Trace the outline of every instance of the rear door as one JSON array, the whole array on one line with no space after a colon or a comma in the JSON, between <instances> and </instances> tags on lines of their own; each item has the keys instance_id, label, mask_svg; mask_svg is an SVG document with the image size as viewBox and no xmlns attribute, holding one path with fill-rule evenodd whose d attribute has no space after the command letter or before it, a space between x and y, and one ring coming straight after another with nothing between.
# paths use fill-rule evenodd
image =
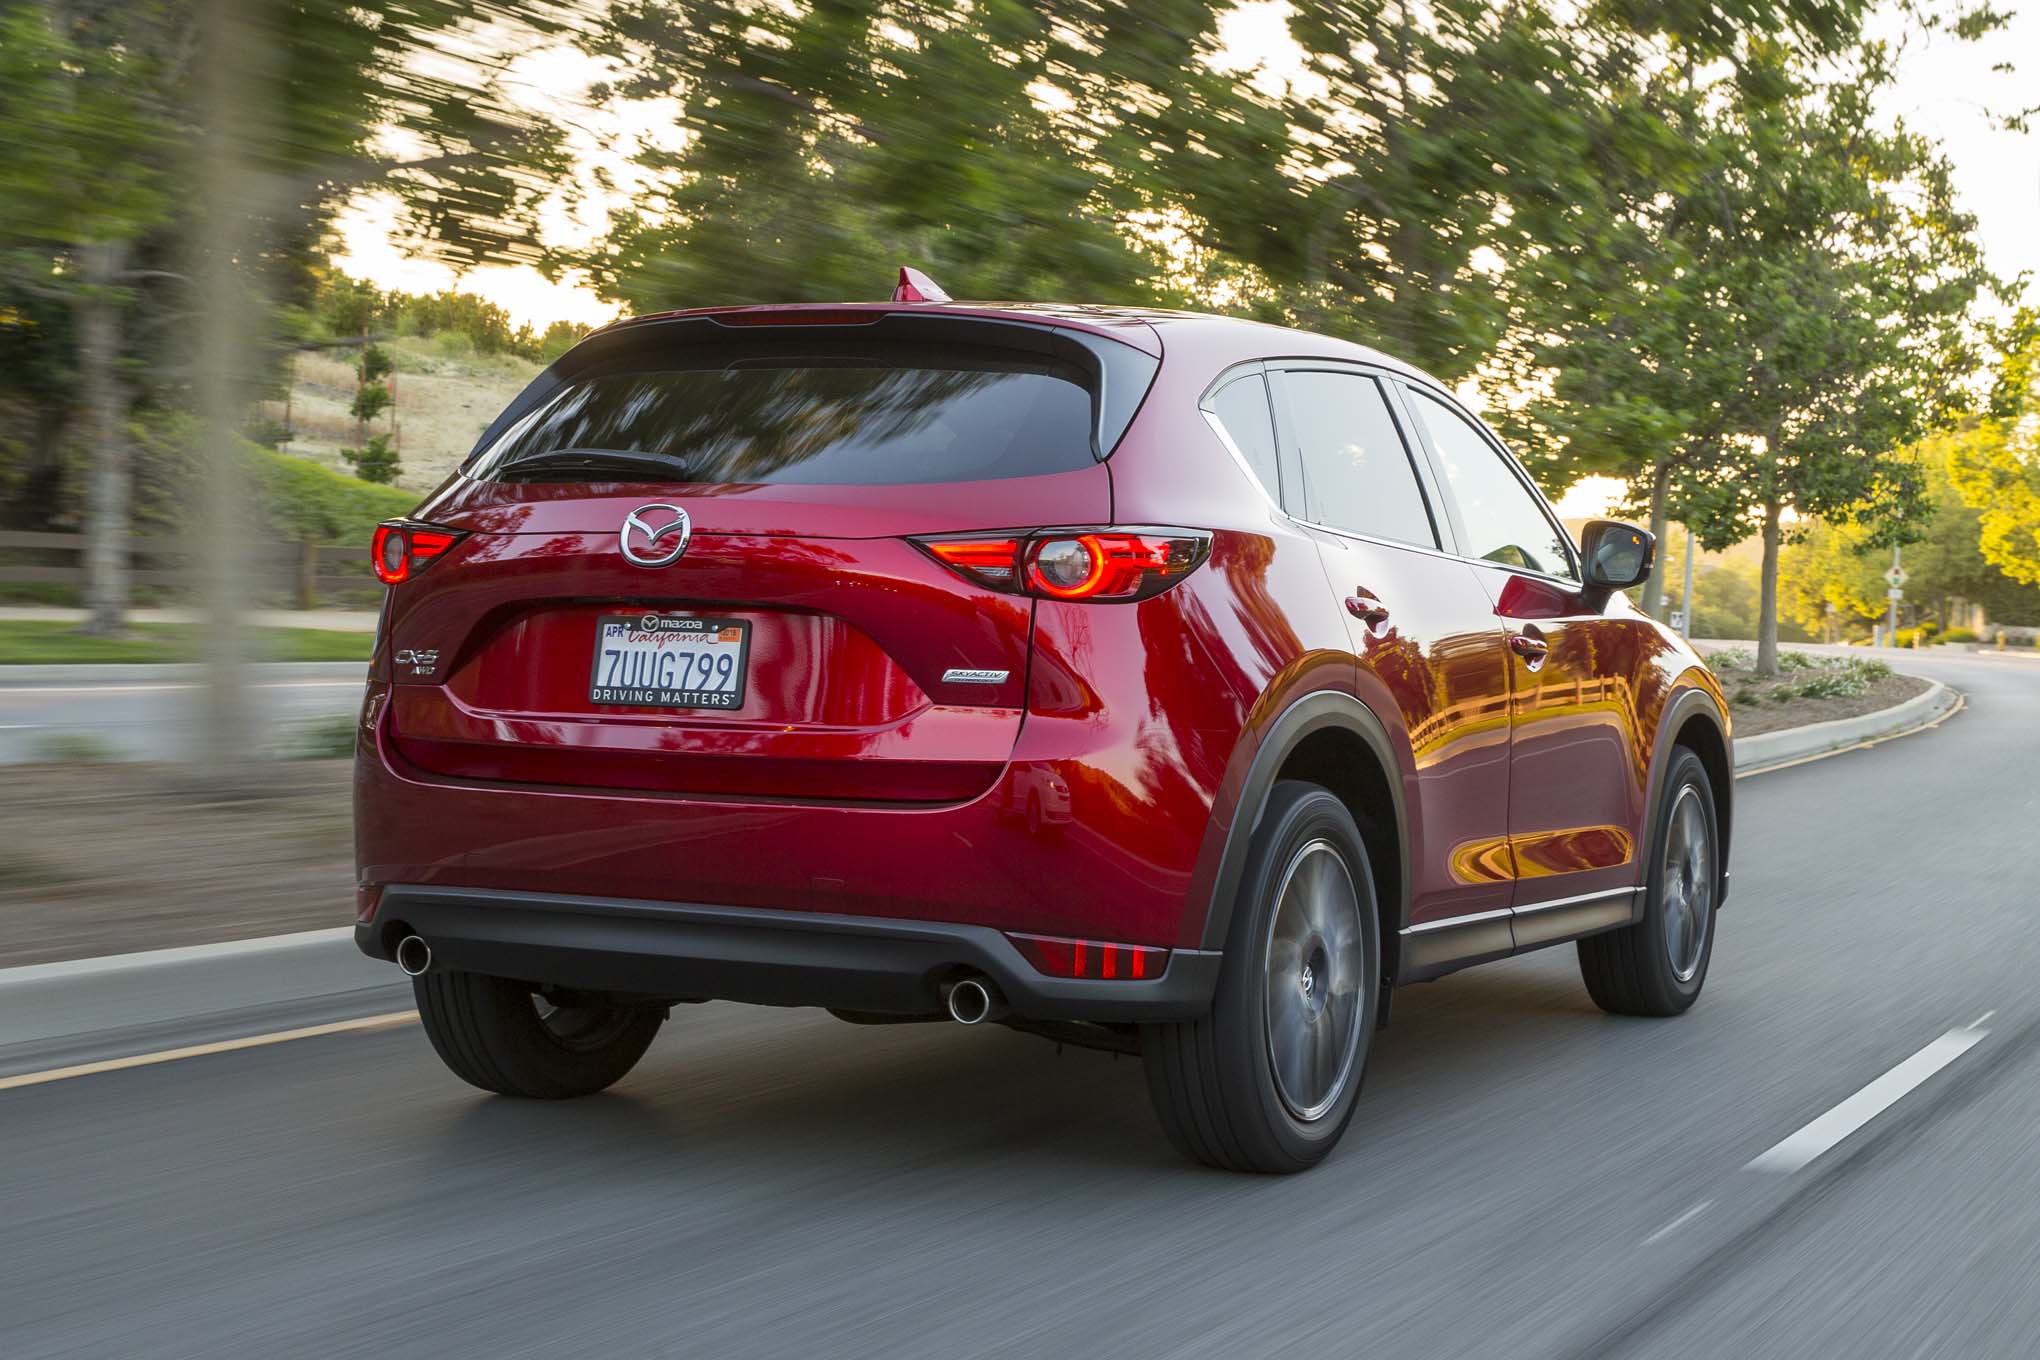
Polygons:
<instances>
[{"instance_id":1,"label":"rear door","mask_svg":"<svg viewBox=\"0 0 2040 1360\"><path fill-rule=\"evenodd\" d=\"M1411 930L1417 934L1491 919L1492 941L1463 936L1450 941L1454 953L1500 953L1509 948L1507 677L1501 628L1469 567L1443 551L1434 494L1404 437L1381 376L1362 368L1293 362L1272 372L1283 444L1293 452L1298 485L1284 488L1290 515L1317 527L1329 586L1343 607L1359 666L1361 695L1384 718L1398 718L1408 737L1416 791L1409 817L1413 852Z\"/></svg>"},{"instance_id":2,"label":"rear door","mask_svg":"<svg viewBox=\"0 0 2040 1360\"><path fill-rule=\"evenodd\" d=\"M1515 897L1517 944L1524 947L1589 926L1627 921L1648 747L1635 711L1638 641L1623 620L1586 606L1571 538L1503 449L1471 417L1438 394L1406 384L1402 390L1447 490L1458 535L1511 638L1512 752L1509 828L1518 881Z\"/></svg>"},{"instance_id":3,"label":"rear door","mask_svg":"<svg viewBox=\"0 0 2040 1360\"><path fill-rule=\"evenodd\" d=\"M1101 365L1068 339L1006 326L942 335L864 324L649 333L549 381L417 515L466 536L418 578L392 587L386 646L392 659L388 733L395 754L426 775L713 796L905 802L960 801L990 788L1013 748L1024 708L1032 604L946 569L913 541L915 535L1108 521L1112 502L1098 443L1124 427L1100 416Z\"/></svg>"}]
</instances>

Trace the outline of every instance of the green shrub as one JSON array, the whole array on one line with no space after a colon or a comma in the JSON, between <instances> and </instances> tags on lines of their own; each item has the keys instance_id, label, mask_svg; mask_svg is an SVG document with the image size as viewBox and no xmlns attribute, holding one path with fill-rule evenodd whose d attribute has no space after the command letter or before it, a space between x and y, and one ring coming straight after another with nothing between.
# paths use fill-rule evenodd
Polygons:
<instances>
[{"instance_id":1,"label":"green shrub","mask_svg":"<svg viewBox=\"0 0 2040 1360\"><path fill-rule=\"evenodd\" d=\"M472 358L478 350L474 341L466 332L447 330L433 335L431 341L434 352L442 358L453 359Z\"/></svg>"},{"instance_id":2,"label":"green shrub","mask_svg":"<svg viewBox=\"0 0 2040 1360\"><path fill-rule=\"evenodd\" d=\"M1971 629L1956 627L1947 630L1939 634L1936 640L1940 644L1971 643L1977 641L1977 634Z\"/></svg>"},{"instance_id":3,"label":"green shrub","mask_svg":"<svg viewBox=\"0 0 2040 1360\"><path fill-rule=\"evenodd\" d=\"M343 459L355 467L357 477L364 482L386 484L393 482L401 470L400 457L392 445L392 435L378 434L369 439L367 447L362 449L343 447L340 452Z\"/></svg>"},{"instance_id":4,"label":"green shrub","mask_svg":"<svg viewBox=\"0 0 2040 1360\"><path fill-rule=\"evenodd\" d=\"M1813 669L1822 665L1822 659L1805 653L1790 651L1781 651L1778 658L1779 672Z\"/></svg>"},{"instance_id":5,"label":"green shrub","mask_svg":"<svg viewBox=\"0 0 2040 1360\"><path fill-rule=\"evenodd\" d=\"M1868 688L1868 679L1847 669L1836 669L1817 673L1797 686L1793 692L1799 697L1811 699L1857 697Z\"/></svg>"}]
</instances>

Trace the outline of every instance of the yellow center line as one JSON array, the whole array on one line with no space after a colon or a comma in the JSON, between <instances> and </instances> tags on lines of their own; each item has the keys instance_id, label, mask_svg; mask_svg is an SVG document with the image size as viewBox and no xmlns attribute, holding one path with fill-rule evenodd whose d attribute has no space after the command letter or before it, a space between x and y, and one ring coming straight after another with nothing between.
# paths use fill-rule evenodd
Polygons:
<instances>
[{"instance_id":1,"label":"yellow center line","mask_svg":"<svg viewBox=\"0 0 2040 1360\"><path fill-rule=\"evenodd\" d=\"M45 1070L0 1078L0 1091L197 1057L273 1045L297 1040L343 1033L384 1029L417 1021L416 1011L400 1011L317 1025Z\"/></svg>"}]
</instances>

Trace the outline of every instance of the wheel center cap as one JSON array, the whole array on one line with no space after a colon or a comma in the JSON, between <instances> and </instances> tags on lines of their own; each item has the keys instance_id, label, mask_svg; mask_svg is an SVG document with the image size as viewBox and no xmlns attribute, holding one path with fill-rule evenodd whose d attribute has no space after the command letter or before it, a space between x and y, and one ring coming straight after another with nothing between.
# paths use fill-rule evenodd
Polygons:
<instances>
[{"instance_id":1,"label":"wheel center cap","mask_svg":"<svg viewBox=\"0 0 2040 1360\"><path fill-rule=\"evenodd\" d=\"M1323 1011L1328 995L1318 984L1325 975L1329 962L1323 942L1315 939L1306 950L1298 977L1298 983L1308 1014L1313 1018Z\"/></svg>"}]
</instances>

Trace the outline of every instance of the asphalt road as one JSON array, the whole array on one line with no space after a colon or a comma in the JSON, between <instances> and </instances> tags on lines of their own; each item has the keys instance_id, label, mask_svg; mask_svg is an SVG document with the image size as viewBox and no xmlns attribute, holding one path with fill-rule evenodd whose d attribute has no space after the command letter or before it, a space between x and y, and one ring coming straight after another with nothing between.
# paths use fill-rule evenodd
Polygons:
<instances>
[{"instance_id":1,"label":"asphalt road","mask_svg":"<svg viewBox=\"0 0 2040 1360\"><path fill-rule=\"evenodd\" d=\"M48 759L68 742L84 742L104 757L132 760L187 759L199 688L195 668L186 666L8 666L0 676L0 765ZM269 745L285 747L318 724L353 716L361 705L364 667L357 663L281 663L256 666L249 682L249 700L256 708L257 725Z\"/></svg>"},{"instance_id":2,"label":"asphalt road","mask_svg":"<svg viewBox=\"0 0 2040 1360\"><path fill-rule=\"evenodd\" d=\"M1315 1173L1283 1180L1233 1177L1180 1165L1155 1129L1135 1063L952 1026L849 1027L820 1014L707 1007L679 1015L638 1070L607 1096L559 1106L486 1099L444 1074L415 1025L351 1032L0 1092L0 1354L8 1357L925 1356L2032 1356L2040 1343L2040 1002L2033 900L2040 883L2040 664L1934 656L1916 665L1968 692L1968 709L1933 731L1740 782L1732 889L1703 1002L1680 1021L1614 1020L1590 1006L1567 947L1402 992L1345 1144ZM1823 1153L1830 1131L1869 1112L1876 1116Z\"/></svg>"}]
</instances>

